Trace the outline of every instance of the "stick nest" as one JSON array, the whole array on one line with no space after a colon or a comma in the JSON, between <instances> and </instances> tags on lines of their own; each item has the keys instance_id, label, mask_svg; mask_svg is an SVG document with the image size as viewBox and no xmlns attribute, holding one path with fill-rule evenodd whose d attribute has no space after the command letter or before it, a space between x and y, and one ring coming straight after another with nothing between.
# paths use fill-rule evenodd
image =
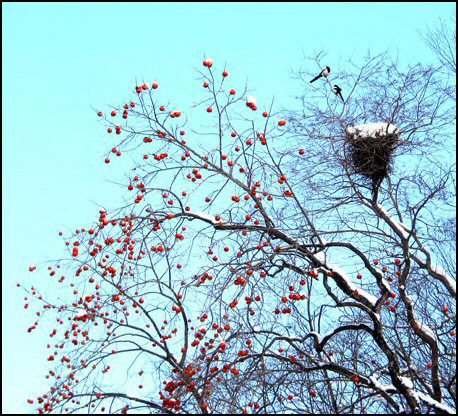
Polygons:
<instances>
[{"instance_id":1,"label":"stick nest","mask_svg":"<svg viewBox=\"0 0 458 416\"><path fill-rule=\"evenodd\" d=\"M388 174L392 171L393 163L393 153L399 143L399 132L396 128L389 130L388 128L384 129L375 130L371 132L363 131L356 127L345 130L348 160L352 173L362 176L371 182L373 187L378 186Z\"/></svg>"}]
</instances>

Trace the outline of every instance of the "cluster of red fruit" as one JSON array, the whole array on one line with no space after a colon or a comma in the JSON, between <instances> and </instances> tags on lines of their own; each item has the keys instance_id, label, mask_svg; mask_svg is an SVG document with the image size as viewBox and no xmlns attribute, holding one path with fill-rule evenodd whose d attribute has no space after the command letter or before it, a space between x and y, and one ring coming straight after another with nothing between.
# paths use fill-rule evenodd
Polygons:
<instances>
[{"instance_id":1,"label":"cluster of red fruit","mask_svg":"<svg viewBox=\"0 0 458 416\"><path fill-rule=\"evenodd\" d=\"M203 62L203 66L210 68L212 67L213 63L213 61L209 58L205 59Z\"/></svg>"},{"instance_id":2,"label":"cluster of red fruit","mask_svg":"<svg viewBox=\"0 0 458 416\"><path fill-rule=\"evenodd\" d=\"M143 92L141 91L148 90L148 84L144 83L144 84L140 86L136 86L135 90L137 94L139 94ZM153 82L152 85L152 89L157 89L158 87L159 86L157 82Z\"/></svg>"},{"instance_id":3,"label":"cluster of red fruit","mask_svg":"<svg viewBox=\"0 0 458 416\"><path fill-rule=\"evenodd\" d=\"M252 110L255 111L257 110L257 108L255 104L255 100L250 97L249 96L246 102L246 106Z\"/></svg>"}]
</instances>

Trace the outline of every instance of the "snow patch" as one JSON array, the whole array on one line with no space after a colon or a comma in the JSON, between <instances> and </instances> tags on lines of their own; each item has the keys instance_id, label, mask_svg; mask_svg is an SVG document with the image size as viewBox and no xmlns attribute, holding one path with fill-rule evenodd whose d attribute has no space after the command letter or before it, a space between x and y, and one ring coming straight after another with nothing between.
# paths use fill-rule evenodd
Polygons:
<instances>
[{"instance_id":1,"label":"snow patch","mask_svg":"<svg viewBox=\"0 0 458 416\"><path fill-rule=\"evenodd\" d=\"M338 266L334 264L328 264L326 267L330 268L331 270L336 272L337 273L344 279L351 291L353 291L357 290L360 296L364 298L365 298L374 308L376 304L378 299L374 296L367 292L363 289L358 287L353 283L351 278L343 269Z\"/></svg>"},{"instance_id":2,"label":"snow patch","mask_svg":"<svg viewBox=\"0 0 458 416\"><path fill-rule=\"evenodd\" d=\"M322 342L323 338L318 332L312 331L314 332L310 332L310 335L315 336L319 344Z\"/></svg>"},{"instance_id":3,"label":"snow patch","mask_svg":"<svg viewBox=\"0 0 458 416\"><path fill-rule=\"evenodd\" d=\"M373 375L369 377L370 381L373 383L376 388L385 392L389 391L396 390L394 386L391 384L381 384L378 380L374 375Z\"/></svg>"},{"instance_id":4,"label":"snow patch","mask_svg":"<svg viewBox=\"0 0 458 416\"><path fill-rule=\"evenodd\" d=\"M411 379L410 378L402 377L401 376L401 381L405 387L409 389L413 389L413 383Z\"/></svg>"},{"instance_id":5,"label":"snow patch","mask_svg":"<svg viewBox=\"0 0 458 416\"><path fill-rule=\"evenodd\" d=\"M456 414L456 409L450 407L442 403L438 402L428 395L425 394L421 392L418 392L414 391L413 394L417 397L417 401L418 399L423 401L427 403L431 406L435 408L443 411L449 414Z\"/></svg>"},{"instance_id":6,"label":"snow patch","mask_svg":"<svg viewBox=\"0 0 458 416\"><path fill-rule=\"evenodd\" d=\"M346 129L346 132L351 135L355 134L362 137L373 137L377 134L391 134L396 133L401 131L393 124L380 122L378 123L370 123L359 125L352 127Z\"/></svg>"},{"instance_id":7,"label":"snow patch","mask_svg":"<svg viewBox=\"0 0 458 416\"><path fill-rule=\"evenodd\" d=\"M431 264L430 268L432 272L441 275L448 283L450 287L454 288L454 289L456 293L456 280L451 277L443 268L435 264Z\"/></svg>"},{"instance_id":8,"label":"snow patch","mask_svg":"<svg viewBox=\"0 0 458 416\"><path fill-rule=\"evenodd\" d=\"M315 254L314 255L317 260L322 263L325 264L325 255L324 251L320 251L322 252L319 252Z\"/></svg>"},{"instance_id":9,"label":"snow patch","mask_svg":"<svg viewBox=\"0 0 458 416\"><path fill-rule=\"evenodd\" d=\"M426 324L422 323L420 323L419 326L420 326L420 330L430 337L436 341L437 341L436 335L434 333Z\"/></svg>"},{"instance_id":10,"label":"snow patch","mask_svg":"<svg viewBox=\"0 0 458 416\"><path fill-rule=\"evenodd\" d=\"M408 239L411 230L404 224L400 223L391 216L388 212L382 205L378 204L377 205L378 209L383 213L381 214L385 217L384 219L395 228L398 233L402 235L404 239Z\"/></svg>"},{"instance_id":11,"label":"snow patch","mask_svg":"<svg viewBox=\"0 0 458 416\"><path fill-rule=\"evenodd\" d=\"M187 213L190 214L204 220L209 221L213 224L223 224L225 223L223 220L217 221L215 217L211 215L198 211L200 212L191 212Z\"/></svg>"}]
</instances>

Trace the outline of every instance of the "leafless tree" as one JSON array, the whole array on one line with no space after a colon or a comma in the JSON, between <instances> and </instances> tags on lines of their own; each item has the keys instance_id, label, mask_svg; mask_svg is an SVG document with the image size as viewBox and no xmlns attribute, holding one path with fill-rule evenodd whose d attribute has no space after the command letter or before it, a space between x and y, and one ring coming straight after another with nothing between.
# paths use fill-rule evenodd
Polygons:
<instances>
[{"instance_id":1,"label":"leafless tree","mask_svg":"<svg viewBox=\"0 0 458 416\"><path fill-rule=\"evenodd\" d=\"M435 27L427 29L422 35L423 38L426 43L436 55L442 65L451 73L456 74L456 13L447 20L443 19L439 19L439 20Z\"/></svg>"},{"instance_id":2,"label":"leafless tree","mask_svg":"<svg viewBox=\"0 0 458 416\"><path fill-rule=\"evenodd\" d=\"M60 363L46 375L54 381L50 392L38 397L39 412L182 413L305 413L454 413L456 389L455 346L456 317L455 208L455 175L453 162L440 156L453 140L454 105L444 88L442 70L421 65L405 69L386 55L368 56L362 64L349 63L333 78L321 79L310 87L309 78L326 64L323 53L306 62L308 71L298 70L300 109L280 118L271 104L259 104L248 92L231 90L231 75L206 60L204 71L199 71L203 99L187 112L166 103L158 84L136 86L136 99L112 109L112 115L99 114L116 141L104 162L117 165L109 156L130 153L137 163L122 185L128 188L125 206L115 211L101 210L97 222L63 239L72 257L48 267L50 276L61 289L60 299L45 299L35 285L27 291L44 304L31 333L50 312L58 312L57 323L49 335L63 338L50 348L49 361ZM354 171L349 151L348 129L379 122L396 127L399 138L390 157L390 170L375 186ZM344 102L332 93L332 81L343 88Z\"/></svg>"},{"instance_id":3,"label":"leafless tree","mask_svg":"<svg viewBox=\"0 0 458 416\"><path fill-rule=\"evenodd\" d=\"M456 12L447 19L439 19L433 28L428 27L425 31L419 33L425 42L434 53L441 65L443 72L447 75L446 90L452 98L456 100Z\"/></svg>"}]
</instances>

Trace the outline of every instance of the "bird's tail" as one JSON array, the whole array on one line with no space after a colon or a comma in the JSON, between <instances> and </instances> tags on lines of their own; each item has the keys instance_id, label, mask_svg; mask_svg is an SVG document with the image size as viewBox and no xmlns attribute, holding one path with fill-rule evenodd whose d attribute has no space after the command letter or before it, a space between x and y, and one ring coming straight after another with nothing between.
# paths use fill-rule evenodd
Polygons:
<instances>
[{"instance_id":1,"label":"bird's tail","mask_svg":"<svg viewBox=\"0 0 458 416\"><path fill-rule=\"evenodd\" d=\"M312 83L320 78L321 78L322 75L320 75L322 74L318 75L313 79L309 82Z\"/></svg>"}]
</instances>

